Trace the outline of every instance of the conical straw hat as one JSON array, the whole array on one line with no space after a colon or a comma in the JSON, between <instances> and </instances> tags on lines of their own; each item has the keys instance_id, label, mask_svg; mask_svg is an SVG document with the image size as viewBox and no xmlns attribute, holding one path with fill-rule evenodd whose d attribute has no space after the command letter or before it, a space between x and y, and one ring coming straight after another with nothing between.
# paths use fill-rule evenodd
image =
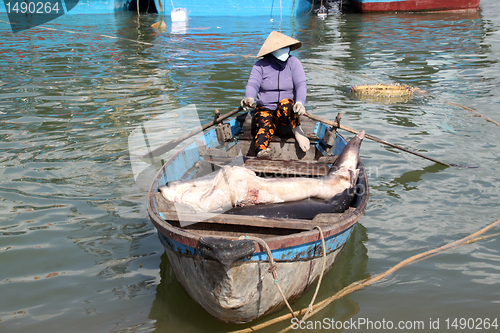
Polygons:
<instances>
[{"instance_id":1,"label":"conical straw hat","mask_svg":"<svg viewBox=\"0 0 500 333\"><path fill-rule=\"evenodd\" d=\"M295 39L276 31L272 31L269 35L264 43L261 48L257 56L257 57L261 57L273 52L281 48L289 46L291 50L299 49L302 45L302 43Z\"/></svg>"}]
</instances>

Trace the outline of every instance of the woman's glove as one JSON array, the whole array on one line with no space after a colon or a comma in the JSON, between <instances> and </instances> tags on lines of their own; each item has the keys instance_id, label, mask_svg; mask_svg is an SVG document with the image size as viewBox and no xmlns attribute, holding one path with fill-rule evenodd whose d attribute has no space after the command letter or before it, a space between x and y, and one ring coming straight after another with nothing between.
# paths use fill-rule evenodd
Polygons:
<instances>
[{"instance_id":1,"label":"woman's glove","mask_svg":"<svg viewBox=\"0 0 500 333\"><path fill-rule=\"evenodd\" d=\"M305 106L301 103L303 102L297 101L293 107L293 111L299 115L300 116L304 115L306 111Z\"/></svg>"},{"instance_id":2,"label":"woman's glove","mask_svg":"<svg viewBox=\"0 0 500 333\"><path fill-rule=\"evenodd\" d=\"M254 103L254 98L251 97L247 97L240 101L240 103L241 107L245 109L253 105Z\"/></svg>"}]
</instances>

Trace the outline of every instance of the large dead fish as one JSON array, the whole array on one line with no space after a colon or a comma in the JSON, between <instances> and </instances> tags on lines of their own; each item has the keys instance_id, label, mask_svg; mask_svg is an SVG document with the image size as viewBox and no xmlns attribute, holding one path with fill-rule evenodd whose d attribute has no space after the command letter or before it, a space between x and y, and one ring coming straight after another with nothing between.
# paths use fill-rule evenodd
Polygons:
<instances>
[{"instance_id":1,"label":"large dead fish","mask_svg":"<svg viewBox=\"0 0 500 333\"><path fill-rule=\"evenodd\" d=\"M350 140L327 175L319 178L265 178L259 177L252 171L240 166L226 166L214 174L188 181L169 182L166 186L160 186L159 190L165 199L174 203L188 204L198 211L207 212L219 212L226 211L234 207L273 203L278 203L303 200L309 198L329 199L355 186L359 172L357 168L359 160L359 151L361 143L365 135L364 130Z\"/></svg>"}]
</instances>

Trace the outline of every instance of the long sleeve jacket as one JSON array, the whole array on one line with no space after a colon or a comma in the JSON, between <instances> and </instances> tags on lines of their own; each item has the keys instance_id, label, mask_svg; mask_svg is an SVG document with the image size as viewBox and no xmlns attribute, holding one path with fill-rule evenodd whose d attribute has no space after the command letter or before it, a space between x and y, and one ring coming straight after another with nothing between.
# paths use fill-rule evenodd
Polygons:
<instances>
[{"instance_id":1,"label":"long sleeve jacket","mask_svg":"<svg viewBox=\"0 0 500 333\"><path fill-rule=\"evenodd\" d=\"M290 56L286 62L277 61L271 54L257 61L253 67L245 91L245 97L257 98L257 105L272 110L276 110L278 102L285 98L291 98L297 102L300 101L305 105L307 92L307 87L305 74L300 60L294 56Z\"/></svg>"}]
</instances>

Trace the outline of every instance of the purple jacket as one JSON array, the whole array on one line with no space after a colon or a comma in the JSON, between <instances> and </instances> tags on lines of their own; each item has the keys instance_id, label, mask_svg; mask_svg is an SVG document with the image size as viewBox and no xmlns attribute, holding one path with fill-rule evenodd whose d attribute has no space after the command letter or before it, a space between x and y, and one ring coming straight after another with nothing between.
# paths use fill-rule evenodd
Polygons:
<instances>
[{"instance_id":1,"label":"purple jacket","mask_svg":"<svg viewBox=\"0 0 500 333\"><path fill-rule=\"evenodd\" d=\"M245 96L255 98L257 95L257 105L271 110L275 110L279 101L285 98L290 98L296 101L300 101L305 105L307 92L306 77L301 63L298 58L290 55L289 59L285 62L280 62L271 55L257 61L253 67L246 87Z\"/></svg>"}]
</instances>

